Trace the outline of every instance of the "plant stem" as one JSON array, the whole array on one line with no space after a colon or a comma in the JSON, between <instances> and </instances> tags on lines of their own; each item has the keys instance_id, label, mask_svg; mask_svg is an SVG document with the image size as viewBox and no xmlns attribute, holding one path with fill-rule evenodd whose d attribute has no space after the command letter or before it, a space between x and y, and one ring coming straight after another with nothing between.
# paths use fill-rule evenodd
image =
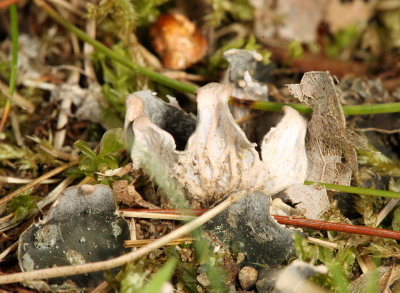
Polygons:
<instances>
[{"instance_id":1,"label":"plant stem","mask_svg":"<svg viewBox=\"0 0 400 293\"><path fill-rule=\"evenodd\" d=\"M287 104L283 103L271 102L256 100L245 100L232 97L230 102L234 105L253 109L258 110L271 111L276 112L280 112L283 106L290 106L297 110L301 114L312 114L312 109L302 104ZM400 103L388 103L386 104L357 105L346 106L342 106L345 115L362 115L379 114L400 112Z\"/></svg>"},{"instance_id":2,"label":"plant stem","mask_svg":"<svg viewBox=\"0 0 400 293\"><path fill-rule=\"evenodd\" d=\"M178 91L189 93L194 93L197 87L169 78L163 75L145 67L143 67L121 56L99 42L91 38L84 32L63 18L53 9L46 3L42 0L35 0L35 2L38 6L42 8L56 21L61 25L74 34L79 38L85 42L90 44L98 51L102 53L108 57L145 76L154 81L169 87Z\"/></svg>"},{"instance_id":3,"label":"plant stem","mask_svg":"<svg viewBox=\"0 0 400 293\"><path fill-rule=\"evenodd\" d=\"M11 30L12 46L11 74L9 84L9 93L12 98L15 90L17 71L18 51L18 26L17 9L15 4L11 4L9 9L10 11ZM0 133L4 127L8 117L11 107L11 100L7 98L2 118L0 122Z\"/></svg>"},{"instance_id":4,"label":"plant stem","mask_svg":"<svg viewBox=\"0 0 400 293\"><path fill-rule=\"evenodd\" d=\"M348 233L380 237L395 239L400 241L400 232L391 230L374 228L364 226L329 222L310 219L288 217L286 216L270 215L280 224L296 226L318 230L324 230ZM148 216L152 214L159 215L158 219L170 218L166 216L177 215L188 215L199 216L206 212L206 209L192 209L184 210L162 209L120 209L120 211L124 217L129 217L133 214L138 218L156 218Z\"/></svg>"},{"instance_id":5,"label":"plant stem","mask_svg":"<svg viewBox=\"0 0 400 293\"><path fill-rule=\"evenodd\" d=\"M328 189L336 190L337 191L355 194L382 197L393 198L400 199L400 193L391 191L381 190L375 189L365 188L350 186L345 186L333 184L315 182L305 181L304 185L310 185L315 184L323 186Z\"/></svg>"}]
</instances>

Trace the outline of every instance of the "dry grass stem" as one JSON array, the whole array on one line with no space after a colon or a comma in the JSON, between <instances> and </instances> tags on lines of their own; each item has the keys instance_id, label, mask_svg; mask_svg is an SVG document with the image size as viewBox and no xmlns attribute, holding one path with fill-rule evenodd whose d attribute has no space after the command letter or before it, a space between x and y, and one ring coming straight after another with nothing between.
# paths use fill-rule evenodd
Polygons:
<instances>
[{"instance_id":1,"label":"dry grass stem","mask_svg":"<svg viewBox=\"0 0 400 293\"><path fill-rule=\"evenodd\" d=\"M66 178L58 185L43 199L37 203L38 210L35 210L32 214L27 216L30 217L36 215L40 210L49 204L55 201L68 185L72 183L73 179L71 178ZM15 213L11 213L1 218L0 219L0 232L6 231L11 229L15 227L21 223L19 222L15 222L14 219Z\"/></svg>"},{"instance_id":2,"label":"dry grass stem","mask_svg":"<svg viewBox=\"0 0 400 293\"><path fill-rule=\"evenodd\" d=\"M35 106L30 102L23 97L15 91L12 97L9 93L9 88L7 85L0 81L0 92L13 102L16 105L24 109L29 113L31 114L34 112L35 108Z\"/></svg>"},{"instance_id":3,"label":"dry grass stem","mask_svg":"<svg viewBox=\"0 0 400 293\"><path fill-rule=\"evenodd\" d=\"M381 223L386 217L396 206L400 200L400 199L395 199L393 198L389 200L385 206L379 213L377 216L375 227L378 227Z\"/></svg>"},{"instance_id":4,"label":"dry grass stem","mask_svg":"<svg viewBox=\"0 0 400 293\"><path fill-rule=\"evenodd\" d=\"M121 216L125 217L138 218L157 219L172 220L180 220L184 221L188 220L192 220L197 217L186 215L175 214L155 213L157 212L151 213L145 212L125 211L120 211L121 215Z\"/></svg>"},{"instance_id":5,"label":"dry grass stem","mask_svg":"<svg viewBox=\"0 0 400 293\"><path fill-rule=\"evenodd\" d=\"M35 179L16 178L18 177L2 176L0 174L0 181L1 183L14 184L26 184L31 182ZM41 180L40 184L50 184L55 183L61 181L58 179L47 179L42 181Z\"/></svg>"},{"instance_id":6,"label":"dry grass stem","mask_svg":"<svg viewBox=\"0 0 400 293\"><path fill-rule=\"evenodd\" d=\"M308 237L306 238L307 242L315 244L321 246L331 249L339 249L339 245L333 242L320 239L312 237Z\"/></svg>"},{"instance_id":7,"label":"dry grass stem","mask_svg":"<svg viewBox=\"0 0 400 293\"><path fill-rule=\"evenodd\" d=\"M354 129L357 131L364 132L372 131L388 134L400 133L400 129L394 129L390 130L377 128L371 127L367 128L358 128Z\"/></svg>"},{"instance_id":8,"label":"dry grass stem","mask_svg":"<svg viewBox=\"0 0 400 293\"><path fill-rule=\"evenodd\" d=\"M4 197L0 199L0 210L3 206L4 209L4 205L18 195L36 185L41 183L42 181L52 177L62 172L70 167L75 165L78 164L78 161L74 161L65 164L54 169L37 178L36 179L20 188Z\"/></svg>"},{"instance_id":9,"label":"dry grass stem","mask_svg":"<svg viewBox=\"0 0 400 293\"><path fill-rule=\"evenodd\" d=\"M124 242L124 246L127 247L140 247L146 245L155 241L157 239L142 239L140 240L125 240ZM191 237L181 237L183 238L178 238L174 240L167 243L166 246L175 245L179 245L186 242L187 243L191 243L195 240Z\"/></svg>"},{"instance_id":10,"label":"dry grass stem","mask_svg":"<svg viewBox=\"0 0 400 293\"><path fill-rule=\"evenodd\" d=\"M0 262L2 262L7 255L11 252L17 249L18 245L18 241L15 242L3 251L0 255Z\"/></svg>"}]
</instances>

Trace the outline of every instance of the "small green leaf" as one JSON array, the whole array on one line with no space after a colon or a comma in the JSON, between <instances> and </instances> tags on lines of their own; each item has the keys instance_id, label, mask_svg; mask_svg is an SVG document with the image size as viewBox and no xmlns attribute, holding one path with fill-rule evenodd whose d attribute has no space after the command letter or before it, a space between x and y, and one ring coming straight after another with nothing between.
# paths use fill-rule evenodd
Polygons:
<instances>
[{"instance_id":1,"label":"small green leaf","mask_svg":"<svg viewBox=\"0 0 400 293\"><path fill-rule=\"evenodd\" d=\"M36 202L40 200L40 197L35 196L31 196L32 189L28 189L28 190L22 193L10 201L7 205L7 212L10 213L14 212L14 216L13 220L14 222L18 222L22 220L37 208L37 206Z\"/></svg>"},{"instance_id":2,"label":"small green leaf","mask_svg":"<svg viewBox=\"0 0 400 293\"><path fill-rule=\"evenodd\" d=\"M116 129L111 129L105 132L101 140L100 145L100 151L99 156L103 157L108 154L111 153L122 150L125 148L124 136L124 132L122 128L114 128Z\"/></svg>"},{"instance_id":3,"label":"small green leaf","mask_svg":"<svg viewBox=\"0 0 400 293\"><path fill-rule=\"evenodd\" d=\"M329 273L331 274L332 278L332 282L337 293L338 292L345 293L349 292L348 285L349 287L349 282L342 269L342 267L340 263L335 262L329 265Z\"/></svg>"},{"instance_id":4,"label":"small green leaf","mask_svg":"<svg viewBox=\"0 0 400 293\"><path fill-rule=\"evenodd\" d=\"M291 41L288 46L289 56L289 60L290 60L294 58L300 58L303 54L304 53L303 48L301 42L295 41Z\"/></svg>"},{"instance_id":5,"label":"small green leaf","mask_svg":"<svg viewBox=\"0 0 400 293\"><path fill-rule=\"evenodd\" d=\"M80 151L88 157L92 159L93 161L96 157L96 155L94 151L92 150L87 142L82 140L77 140L74 144Z\"/></svg>"},{"instance_id":6,"label":"small green leaf","mask_svg":"<svg viewBox=\"0 0 400 293\"><path fill-rule=\"evenodd\" d=\"M161 292L162 286L171 279L172 275L174 272L175 267L177 263L177 259L173 258L169 260L161 267L161 268L151 279L148 283L140 292L141 293L152 293Z\"/></svg>"}]
</instances>

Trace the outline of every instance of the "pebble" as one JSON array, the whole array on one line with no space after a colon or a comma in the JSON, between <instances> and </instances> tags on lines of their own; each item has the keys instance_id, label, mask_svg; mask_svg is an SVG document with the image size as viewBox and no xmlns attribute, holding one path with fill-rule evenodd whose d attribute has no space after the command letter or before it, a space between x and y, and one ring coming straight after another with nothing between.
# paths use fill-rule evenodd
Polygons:
<instances>
[{"instance_id":1,"label":"pebble","mask_svg":"<svg viewBox=\"0 0 400 293\"><path fill-rule=\"evenodd\" d=\"M199 283L204 287L208 287L210 284L210 282L205 272L203 272L198 275L197 276L196 278Z\"/></svg>"},{"instance_id":2,"label":"pebble","mask_svg":"<svg viewBox=\"0 0 400 293\"><path fill-rule=\"evenodd\" d=\"M255 268L248 266L244 266L240 271L238 277L242 289L247 290L256 284L256 283L258 279L258 272Z\"/></svg>"}]
</instances>

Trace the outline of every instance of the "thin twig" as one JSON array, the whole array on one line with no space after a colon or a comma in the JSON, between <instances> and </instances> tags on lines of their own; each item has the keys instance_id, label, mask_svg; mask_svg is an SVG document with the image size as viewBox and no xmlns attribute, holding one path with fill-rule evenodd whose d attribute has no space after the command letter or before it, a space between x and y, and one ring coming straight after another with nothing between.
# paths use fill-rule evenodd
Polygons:
<instances>
[{"instance_id":1,"label":"thin twig","mask_svg":"<svg viewBox=\"0 0 400 293\"><path fill-rule=\"evenodd\" d=\"M23 144L23 139L20 130L18 118L16 114L15 115L15 111L11 110L10 113L11 123L14 135L14 137L16 141L18 146L22 146Z\"/></svg>"},{"instance_id":2,"label":"thin twig","mask_svg":"<svg viewBox=\"0 0 400 293\"><path fill-rule=\"evenodd\" d=\"M11 4L9 8L10 14L11 30L12 44L12 48L11 52L12 52L11 68L9 86L9 96L13 97L16 85L18 53L18 26L17 9L15 4ZM1 119L0 124L0 132L2 131L6 123L11 107L11 99L7 99Z\"/></svg>"},{"instance_id":3,"label":"thin twig","mask_svg":"<svg viewBox=\"0 0 400 293\"><path fill-rule=\"evenodd\" d=\"M392 199L394 198L390 199L382 210L378 213L376 221L375 227L378 227L381 223L386 217L396 206L400 200L400 199Z\"/></svg>"},{"instance_id":4,"label":"thin twig","mask_svg":"<svg viewBox=\"0 0 400 293\"><path fill-rule=\"evenodd\" d=\"M138 240L125 240L124 243L124 247L128 248L135 247L140 247L148 244L153 242L157 239L142 239ZM183 238L178 238L165 244L166 246L177 245L184 243L191 243L195 240L191 237L181 237Z\"/></svg>"},{"instance_id":5,"label":"thin twig","mask_svg":"<svg viewBox=\"0 0 400 293\"><path fill-rule=\"evenodd\" d=\"M51 150L46 147L42 145L37 145L37 147L41 150L54 157L65 161L75 161L79 159L79 157L62 151L55 149L51 149Z\"/></svg>"},{"instance_id":6,"label":"thin twig","mask_svg":"<svg viewBox=\"0 0 400 293\"><path fill-rule=\"evenodd\" d=\"M24 218L28 218L34 216L46 206L51 203L55 201L58 197L70 183L72 183L73 179L69 177L68 177L61 182L44 198L37 203L37 205L38 209L34 210L31 214L28 215ZM1 218L0 219L0 232L9 230L15 227L20 224L22 220L17 222L15 221L14 220L15 213L13 212Z\"/></svg>"},{"instance_id":7,"label":"thin twig","mask_svg":"<svg viewBox=\"0 0 400 293\"><path fill-rule=\"evenodd\" d=\"M25 110L29 113L31 114L35 111L35 107L32 103L27 100L15 90L14 89L14 93L11 97L10 93L9 95L10 89L7 85L0 81L0 89L1 93L7 97L9 99L16 105L21 108Z\"/></svg>"},{"instance_id":8,"label":"thin twig","mask_svg":"<svg viewBox=\"0 0 400 293\"><path fill-rule=\"evenodd\" d=\"M196 217L186 215L174 214L156 213L158 212L147 213L132 211L130 211L120 210L121 216L125 217L140 218L154 219L175 220L179 220L183 221L192 220Z\"/></svg>"},{"instance_id":9,"label":"thin twig","mask_svg":"<svg viewBox=\"0 0 400 293\"><path fill-rule=\"evenodd\" d=\"M302 218L298 218L274 215L270 215L280 224L296 226L320 230L324 230L348 233L358 234L371 236L382 237L400 240L400 232L390 230L373 228L369 227L339 223L335 223ZM190 217L201 214L207 210L178 210L174 212L173 210L143 210L125 209L121 209L120 212L123 216L127 217L132 216L144 218L173 219L171 216L177 216L177 219L181 219L182 215L186 217L190 216Z\"/></svg>"},{"instance_id":10,"label":"thin twig","mask_svg":"<svg viewBox=\"0 0 400 293\"><path fill-rule=\"evenodd\" d=\"M312 237L308 237L306 238L307 242L315 244L331 249L339 249L339 245L333 242L320 239Z\"/></svg>"},{"instance_id":11,"label":"thin twig","mask_svg":"<svg viewBox=\"0 0 400 293\"><path fill-rule=\"evenodd\" d=\"M9 201L23 192L33 187L38 184L44 180L52 177L61 172L62 172L70 167L78 164L78 161L74 161L65 164L56 168L37 178L31 182L11 193L4 197L0 199L0 207L4 205Z\"/></svg>"},{"instance_id":12,"label":"thin twig","mask_svg":"<svg viewBox=\"0 0 400 293\"><path fill-rule=\"evenodd\" d=\"M208 211L201 216L157 240L135 251L123 255L114 259L92 263L83 264L71 266L66 266L50 268L4 275L0 275L0 284L4 284L28 281L31 280L46 279L80 274L84 274L97 271L106 270L121 266L128 262L134 261L146 255L152 251L165 245L169 242L180 237L182 237L205 223L220 213L236 201L239 197L243 195L243 191L233 194L226 200L212 209Z\"/></svg>"},{"instance_id":13,"label":"thin twig","mask_svg":"<svg viewBox=\"0 0 400 293\"><path fill-rule=\"evenodd\" d=\"M0 181L1 183L16 184L26 184L32 182L34 179L19 178L7 176L4 176L0 175ZM42 181L41 180L40 184L48 184L55 183L61 181L58 179L47 179Z\"/></svg>"},{"instance_id":14,"label":"thin twig","mask_svg":"<svg viewBox=\"0 0 400 293\"><path fill-rule=\"evenodd\" d=\"M3 251L0 255L0 262L2 262L7 255L11 252L17 249L18 245L18 241L15 242Z\"/></svg>"},{"instance_id":15,"label":"thin twig","mask_svg":"<svg viewBox=\"0 0 400 293\"><path fill-rule=\"evenodd\" d=\"M372 131L388 134L400 133L400 129L394 129L390 130L377 128L371 127L367 128L358 128L354 129L357 131L364 132Z\"/></svg>"}]
</instances>

